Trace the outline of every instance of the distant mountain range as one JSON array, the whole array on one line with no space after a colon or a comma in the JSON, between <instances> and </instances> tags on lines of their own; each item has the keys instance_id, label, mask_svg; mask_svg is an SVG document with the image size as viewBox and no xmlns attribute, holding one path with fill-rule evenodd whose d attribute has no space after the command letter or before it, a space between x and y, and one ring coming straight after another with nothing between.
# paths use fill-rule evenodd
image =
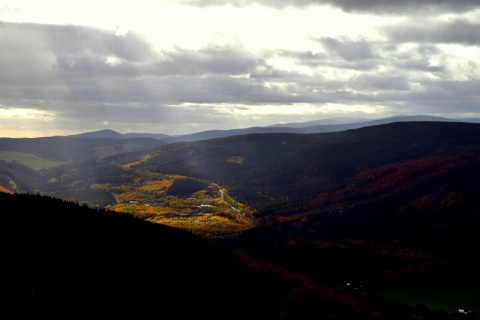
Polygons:
<instances>
[{"instance_id":1,"label":"distant mountain range","mask_svg":"<svg viewBox=\"0 0 480 320\"><path fill-rule=\"evenodd\" d=\"M58 136L34 138L0 138L0 151L29 153L55 161L78 161L92 159L100 160L110 156L130 152L146 150L168 144L179 142L190 142L251 134L280 133L310 134L315 133L337 132L382 124L400 122L416 122L420 121L439 122L458 122L460 119L450 119L438 117L418 115L420 116L401 116L365 121L354 118L340 118L298 123L281 124L265 127L253 127L240 129L222 130L210 130L189 134L172 136L165 134L141 133L129 133L123 134L109 129L66 136ZM465 122L480 122L478 119L461 119Z\"/></svg>"},{"instance_id":2,"label":"distant mountain range","mask_svg":"<svg viewBox=\"0 0 480 320\"><path fill-rule=\"evenodd\" d=\"M262 127L253 127L237 129L223 130L211 130L182 135L175 135L144 133L132 133L122 134L110 129L73 135L69 137L90 138L114 138L119 139L142 138L153 138L167 143L197 141L239 135L255 133L300 133L307 134L312 133L335 132L375 125L399 122L426 121L447 122L480 122L480 119L474 118L462 118L454 119L424 115L418 115L416 116L398 116L371 120L367 120L359 118L336 118L296 123L279 124Z\"/></svg>"},{"instance_id":3,"label":"distant mountain range","mask_svg":"<svg viewBox=\"0 0 480 320\"><path fill-rule=\"evenodd\" d=\"M170 137L169 135L163 134L138 133L132 133L122 134L115 131L108 129L92 132L83 133L81 134L69 135L69 137L81 138L96 139L121 139L144 138L151 138L159 140L165 139Z\"/></svg>"}]
</instances>

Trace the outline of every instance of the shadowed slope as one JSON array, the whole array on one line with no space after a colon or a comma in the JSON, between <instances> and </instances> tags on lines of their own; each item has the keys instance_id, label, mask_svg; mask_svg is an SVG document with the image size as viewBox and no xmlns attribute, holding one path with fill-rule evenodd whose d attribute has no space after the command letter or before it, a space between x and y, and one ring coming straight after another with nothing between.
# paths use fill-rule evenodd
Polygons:
<instances>
[{"instance_id":1,"label":"shadowed slope","mask_svg":"<svg viewBox=\"0 0 480 320\"><path fill-rule=\"evenodd\" d=\"M350 297L338 294L333 290L310 282L306 279L214 242L171 228L141 221L130 217L101 210L97 211L68 202L33 195L0 193L1 215L1 233L3 257L6 268L2 275L3 280L2 293L9 297L6 308L2 312L14 313L9 319L43 318L58 319L144 319L163 317L207 316L211 319L240 318L251 316L262 318L304 318L311 315L339 319L356 319L363 314L372 312L368 304L363 304Z\"/></svg>"}]
</instances>

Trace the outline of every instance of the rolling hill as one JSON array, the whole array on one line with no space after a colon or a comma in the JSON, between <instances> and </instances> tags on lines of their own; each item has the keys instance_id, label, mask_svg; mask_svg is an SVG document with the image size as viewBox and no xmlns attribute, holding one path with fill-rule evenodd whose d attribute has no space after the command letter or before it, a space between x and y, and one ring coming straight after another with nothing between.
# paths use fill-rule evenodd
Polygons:
<instances>
[{"instance_id":1,"label":"rolling hill","mask_svg":"<svg viewBox=\"0 0 480 320\"><path fill-rule=\"evenodd\" d=\"M134 163L132 168L157 172L182 174L215 181L225 186L243 202L253 203L257 201L264 203L269 198L277 201L286 197L291 198L300 195L316 193L325 188L339 186L363 170L393 163L398 163L423 157L438 155L478 154L480 150L480 124L443 122L400 122L338 132L314 134L252 134L192 142L169 144L156 149L106 159L118 164Z\"/></svg>"},{"instance_id":2,"label":"rolling hill","mask_svg":"<svg viewBox=\"0 0 480 320\"><path fill-rule=\"evenodd\" d=\"M30 138L0 138L0 151L22 152L30 154L50 160L61 161L82 161L90 159L100 160L106 157L121 153L149 149L165 144L157 139L149 138L139 138L119 139L115 137L105 138L80 138L56 136L54 137Z\"/></svg>"}]
</instances>

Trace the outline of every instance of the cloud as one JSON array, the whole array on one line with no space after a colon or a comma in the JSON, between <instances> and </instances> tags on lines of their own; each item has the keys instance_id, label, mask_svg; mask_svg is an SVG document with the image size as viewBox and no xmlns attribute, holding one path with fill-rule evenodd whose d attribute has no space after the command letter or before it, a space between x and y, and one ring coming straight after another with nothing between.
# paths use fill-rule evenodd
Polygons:
<instances>
[{"instance_id":1,"label":"cloud","mask_svg":"<svg viewBox=\"0 0 480 320\"><path fill-rule=\"evenodd\" d=\"M256 105L315 101L316 97L297 95L299 89L291 84L284 86L280 85L293 74L279 70L268 64L264 58L248 52L240 47L212 45L196 50L178 48L170 51L156 52L148 42L134 33L120 35L82 26L67 26L3 23L0 27L0 58L2 62L2 71L0 75L0 103L12 109L37 109L49 115L49 119L62 122L61 126L87 125L98 121L111 123L137 123L218 122L227 112L222 106L247 104ZM272 81L272 75L277 75L275 82L279 85L267 86L265 82ZM270 74L269 80L260 76Z\"/></svg>"},{"instance_id":2,"label":"cloud","mask_svg":"<svg viewBox=\"0 0 480 320\"><path fill-rule=\"evenodd\" d=\"M75 72L75 77L87 77L99 75L110 72L112 68L104 62L108 58L113 58L126 63L134 63L143 62L155 59L155 54L150 45L139 34L129 33L125 35L116 35L112 33L87 27L5 23L0 23L0 61L2 61L2 71L0 75L0 83L16 84L53 84L68 77L68 71Z\"/></svg>"},{"instance_id":3,"label":"cloud","mask_svg":"<svg viewBox=\"0 0 480 320\"><path fill-rule=\"evenodd\" d=\"M455 12L460 13L480 8L480 3L475 0L376 0L262 0L258 1L248 0L185 0L181 3L192 5L203 6L224 5L229 4L237 6L245 6L255 4L260 4L276 8L297 7L303 7L315 5L329 5L340 9L346 12L357 12L395 15L408 12L413 13L422 14L438 12Z\"/></svg>"},{"instance_id":4,"label":"cloud","mask_svg":"<svg viewBox=\"0 0 480 320\"><path fill-rule=\"evenodd\" d=\"M475 59L461 59L446 49L443 43L455 43L460 47L476 45L478 24L460 19L445 23L431 18L428 25L420 25L409 19L403 24L391 24L382 29L385 37L372 39L367 37L331 36L306 30L303 34L310 47L271 48L266 46L253 49L239 39L217 43L206 43L196 50L178 45L167 50L156 47L140 34L133 32L119 34L89 27L68 25L46 25L27 23L0 23L0 60L2 64L0 75L0 105L12 115L31 114L24 121L38 117L37 121L28 124L40 129L53 127L94 129L106 122L114 129L115 124L124 129L159 132L170 134L210 129L216 127L245 127L260 119L268 124L275 120L293 122L289 115L311 114L316 117L330 110L340 113L379 110L388 114L408 113L477 112L479 101L478 87L480 76L480 68ZM4 119L0 119L0 129L10 124Z\"/></svg>"},{"instance_id":5,"label":"cloud","mask_svg":"<svg viewBox=\"0 0 480 320\"><path fill-rule=\"evenodd\" d=\"M4 39L10 40L6 43L2 43L2 47L13 43L17 44L20 43L26 47L36 47L42 49L48 49L54 52L68 54L68 53L89 52L102 55L111 55L127 61L140 61L154 57L154 53L151 48L151 46L140 34L133 32L129 32L123 35L116 34L111 32L83 26L63 25L50 25L26 23L5 23L0 23L0 36ZM17 41L20 36L22 41Z\"/></svg>"},{"instance_id":6,"label":"cloud","mask_svg":"<svg viewBox=\"0 0 480 320\"><path fill-rule=\"evenodd\" d=\"M379 13L394 15L405 12L422 14L422 10L424 13L433 12L465 12L480 7L480 2L473 0L404 0L400 1L396 0L319 0L313 0L312 3L326 3L339 8L347 12L356 12Z\"/></svg>"},{"instance_id":7,"label":"cloud","mask_svg":"<svg viewBox=\"0 0 480 320\"><path fill-rule=\"evenodd\" d=\"M354 41L350 39L346 38L337 38L325 37L318 40L326 48L329 53L335 54L345 60L350 61L362 60L371 59L375 58L371 43L365 40L358 40Z\"/></svg>"},{"instance_id":8,"label":"cloud","mask_svg":"<svg viewBox=\"0 0 480 320\"><path fill-rule=\"evenodd\" d=\"M390 40L397 42L431 43L461 44L468 45L476 45L480 44L480 23L473 23L463 19L458 19L452 22L424 21L420 23L416 22L411 22L410 24L390 25L383 28L382 31Z\"/></svg>"},{"instance_id":9,"label":"cloud","mask_svg":"<svg viewBox=\"0 0 480 320\"><path fill-rule=\"evenodd\" d=\"M450 80L426 80L422 82L422 90L412 91L408 95L396 96L394 93L390 98L395 101L401 98L403 102L402 106L407 111L411 113L418 113L418 110L422 110L426 114L437 114L441 115L456 114L477 114L480 101L480 97L476 90L480 84L479 80L458 81Z\"/></svg>"},{"instance_id":10,"label":"cloud","mask_svg":"<svg viewBox=\"0 0 480 320\"><path fill-rule=\"evenodd\" d=\"M247 74L258 68L265 64L263 60L258 59L240 48L236 48L225 46L212 46L198 50L188 50L179 48L173 52L166 53L164 60L157 63L155 71L158 75L175 74L187 74L191 75L208 74L217 74L236 75Z\"/></svg>"},{"instance_id":11,"label":"cloud","mask_svg":"<svg viewBox=\"0 0 480 320\"><path fill-rule=\"evenodd\" d=\"M203 79L204 76L213 75L228 77L254 73L258 69L269 68L264 61L238 48L212 46L199 50L180 49L169 52L155 52L149 43L134 33L118 35L85 27L4 23L0 24L0 58L3 62L0 77L4 96L40 99L55 98L94 101L150 101L154 99L161 101L174 101L183 100L180 93L203 91L211 79ZM225 79L225 84L243 81L232 79ZM216 86L222 88L222 81L217 81ZM113 64L109 62L112 57L117 61ZM37 86L35 91L31 86ZM185 97L192 96L192 92Z\"/></svg>"},{"instance_id":12,"label":"cloud","mask_svg":"<svg viewBox=\"0 0 480 320\"><path fill-rule=\"evenodd\" d=\"M393 51L389 53L389 60L392 65L392 68L396 70L410 72L423 73L428 75L443 76L448 76L448 66L446 60L446 54L437 47L430 45L418 45L408 50L400 50L400 46L397 46L397 50Z\"/></svg>"},{"instance_id":13,"label":"cloud","mask_svg":"<svg viewBox=\"0 0 480 320\"><path fill-rule=\"evenodd\" d=\"M364 90L386 90L405 91L410 90L410 86L409 81L406 75L379 74L371 75L373 74L364 74L366 75L361 75L352 79L352 86L357 89Z\"/></svg>"},{"instance_id":14,"label":"cloud","mask_svg":"<svg viewBox=\"0 0 480 320\"><path fill-rule=\"evenodd\" d=\"M316 40L325 51L313 52L284 51L270 52L263 56L254 55L241 47L210 45L199 50L179 49L156 53L149 44L140 37L136 38L140 52L135 54L121 48L131 45L134 34L127 36L117 35L89 28L78 27L23 25L11 24L9 28L11 33L10 42L2 41L2 54L18 46L37 50L21 50L20 54L4 56L9 65L28 65L28 68L14 68L0 75L1 88L5 98L11 102L21 98L24 104L33 107L39 99L46 101L41 107L65 116L89 118L99 113L114 114L128 114L127 109L135 115L131 119L139 119L140 110L148 120L161 118L152 115L181 109L172 105L196 104L197 106L213 104L245 104L249 105L341 102L382 100L381 91L403 91L409 88L406 74L389 75L385 73L373 75L380 68L393 69L401 66L406 70L420 72L439 71L428 67L425 57L440 54L434 50L400 54L389 44L359 39L324 37ZM280 56L310 67L313 73L309 75L296 71L288 71L270 63L269 58ZM341 69L360 71L337 79L321 76L324 70L330 72ZM15 31L35 35L33 42L15 40ZM83 44L62 44L71 35ZM375 89L379 96L373 98L363 91ZM118 59L118 63L109 63L107 58L112 56ZM5 33L1 33L0 37L6 38Z\"/></svg>"}]
</instances>

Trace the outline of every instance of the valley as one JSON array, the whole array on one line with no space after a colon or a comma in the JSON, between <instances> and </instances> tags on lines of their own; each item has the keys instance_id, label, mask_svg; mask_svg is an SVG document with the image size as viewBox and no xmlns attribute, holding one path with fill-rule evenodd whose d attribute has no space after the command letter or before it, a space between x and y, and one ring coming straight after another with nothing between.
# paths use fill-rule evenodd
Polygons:
<instances>
[{"instance_id":1,"label":"valley","mask_svg":"<svg viewBox=\"0 0 480 320\"><path fill-rule=\"evenodd\" d=\"M8 150L10 158L1 160L0 183L4 191L49 196L85 207L110 211L148 223L178 230L244 252L346 295L364 299L387 310L406 307L413 314L423 313L423 319L448 319L433 309L434 303L424 299L427 310L412 299L394 302L395 296L414 288L443 288L446 292L458 289L467 297L462 301L447 305L450 317L455 309L476 310L472 299L480 286L477 271L480 267L480 237L477 231L480 227L480 210L478 206L480 170L480 125L472 123L434 122L400 122L336 132L312 134L282 133L249 134L196 141L177 142L139 150L108 155L93 148L80 160L72 160L64 152L60 158L52 145L45 149L36 149L36 161L59 161L54 165L42 168L18 161L25 149L20 143L17 150ZM360 284L369 290L351 291L345 283ZM111 151L106 140L94 142ZM377 295L384 291L388 301ZM93 144L79 139L82 146Z\"/></svg>"},{"instance_id":2,"label":"valley","mask_svg":"<svg viewBox=\"0 0 480 320\"><path fill-rule=\"evenodd\" d=\"M124 166L108 166L107 175L108 183L97 183L102 181L97 169L92 173L91 169L96 168L98 164L93 167L87 164L83 167L66 162L54 161L30 154L21 152L0 152L0 159L13 166L25 166L31 169L26 175L34 188L31 192L58 196L57 197L92 207L102 207L119 213L128 214L141 219L182 229L211 238L218 238L235 236L255 226L255 222L242 203L238 202L230 196L227 189L213 183L185 176L172 174L168 175L139 170L133 171L129 169L130 165ZM18 186L9 176L5 176L4 186L15 190ZM90 174L94 174L97 178L91 178ZM118 175L118 179L113 178Z\"/></svg>"},{"instance_id":3,"label":"valley","mask_svg":"<svg viewBox=\"0 0 480 320\"><path fill-rule=\"evenodd\" d=\"M244 206L229 196L227 190L215 184L197 180L184 176L147 173L139 174L136 179L127 184L115 185L107 184L93 186L97 189L102 189L113 194L115 199L115 204L107 205L106 209L121 213L128 214L144 220L186 230L195 234L210 238L232 237L254 227L254 222L245 215Z\"/></svg>"}]
</instances>

